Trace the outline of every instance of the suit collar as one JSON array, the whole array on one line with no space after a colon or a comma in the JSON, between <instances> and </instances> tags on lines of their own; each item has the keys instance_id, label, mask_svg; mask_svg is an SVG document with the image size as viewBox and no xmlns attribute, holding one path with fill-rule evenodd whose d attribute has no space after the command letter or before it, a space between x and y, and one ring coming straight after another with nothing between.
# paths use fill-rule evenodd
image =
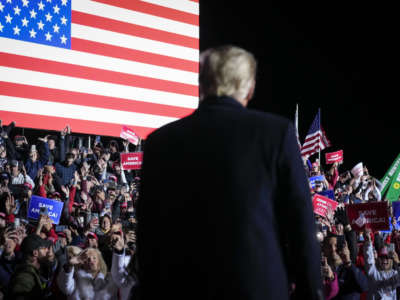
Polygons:
<instances>
[{"instance_id":1,"label":"suit collar","mask_svg":"<svg viewBox=\"0 0 400 300\"><path fill-rule=\"evenodd\" d=\"M200 109L204 107L210 106L229 106L238 108L245 109L245 107L235 99L231 97L225 96L220 97L214 96L210 97L208 97L201 101L199 107Z\"/></svg>"}]
</instances>

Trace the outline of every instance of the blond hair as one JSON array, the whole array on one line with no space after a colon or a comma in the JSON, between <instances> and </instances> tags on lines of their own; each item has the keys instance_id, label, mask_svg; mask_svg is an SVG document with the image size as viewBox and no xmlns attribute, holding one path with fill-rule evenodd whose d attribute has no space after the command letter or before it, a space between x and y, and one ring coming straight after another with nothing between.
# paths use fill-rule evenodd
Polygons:
<instances>
[{"instance_id":1,"label":"blond hair","mask_svg":"<svg viewBox=\"0 0 400 300\"><path fill-rule=\"evenodd\" d=\"M94 251L97 255L99 264L99 271L105 276L106 276L108 271L107 270L107 266L102 256L102 254L99 250L95 248L91 248L89 247L82 251L81 255L86 255L86 253L90 251Z\"/></svg>"},{"instance_id":2,"label":"blond hair","mask_svg":"<svg viewBox=\"0 0 400 300\"><path fill-rule=\"evenodd\" d=\"M255 82L257 63L253 55L249 52L239 47L229 45L216 48L209 49L201 53L200 60L200 74L199 78L200 84L200 95L201 99L210 96L229 96L234 98L237 100L241 100L246 98Z\"/></svg>"}]
</instances>

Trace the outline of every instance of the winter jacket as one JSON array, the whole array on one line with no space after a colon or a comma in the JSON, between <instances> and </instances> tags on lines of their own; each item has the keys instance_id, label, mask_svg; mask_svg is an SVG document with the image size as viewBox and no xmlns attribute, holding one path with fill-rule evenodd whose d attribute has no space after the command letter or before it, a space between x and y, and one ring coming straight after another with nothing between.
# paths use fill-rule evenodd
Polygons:
<instances>
[{"instance_id":1,"label":"winter jacket","mask_svg":"<svg viewBox=\"0 0 400 300\"><path fill-rule=\"evenodd\" d=\"M372 300L397 300L396 291L396 287L400 287L400 282L397 270L392 269L388 271L381 271L376 268L374 255L372 243L366 242L364 245L364 251L365 267L366 271L369 281L369 289L367 299Z\"/></svg>"},{"instance_id":2,"label":"winter jacket","mask_svg":"<svg viewBox=\"0 0 400 300\"><path fill-rule=\"evenodd\" d=\"M360 299L360 294L368 290L368 281L367 277L363 274L362 270L358 268L353 264L351 266L347 267L343 265L339 266L337 272L339 287L339 292L337 296L332 299L334 300L356 300Z\"/></svg>"},{"instance_id":3,"label":"winter jacket","mask_svg":"<svg viewBox=\"0 0 400 300\"><path fill-rule=\"evenodd\" d=\"M15 256L11 259L10 260L5 258L3 254L0 257L0 288L3 289L7 287L9 283L10 279L16 268L17 261L17 257Z\"/></svg>"},{"instance_id":4,"label":"winter jacket","mask_svg":"<svg viewBox=\"0 0 400 300\"><path fill-rule=\"evenodd\" d=\"M124 251L122 254L117 254L115 251L113 254L112 263L111 274L114 281L118 287L120 292L121 300L125 300L130 299L132 287L136 286L137 282L136 276L133 276L127 272L126 267L129 263L128 257L126 256Z\"/></svg>"},{"instance_id":5,"label":"winter jacket","mask_svg":"<svg viewBox=\"0 0 400 300\"><path fill-rule=\"evenodd\" d=\"M112 278L111 274L106 275L99 273L95 279L91 274L90 274L83 270L75 270L75 268L72 268L71 272L67 273L65 272L64 268L61 268L58 278L58 285L61 291L69 297L66 298L76 300L85 299L106 300L110 299L111 300L118 299L118 289Z\"/></svg>"},{"instance_id":6,"label":"winter jacket","mask_svg":"<svg viewBox=\"0 0 400 300\"><path fill-rule=\"evenodd\" d=\"M49 148L47 143L42 143L41 146L40 157L34 163L30 158L26 161L25 166L28 175L29 175L34 181L36 177L39 170L43 168L48 162L49 158Z\"/></svg>"},{"instance_id":7,"label":"winter jacket","mask_svg":"<svg viewBox=\"0 0 400 300\"><path fill-rule=\"evenodd\" d=\"M326 300L330 300L335 296L336 296L339 290L338 284L338 280L337 275L338 274L334 273L334 280L330 281L331 280L324 280L323 283L324 290L325 294L325 298Z\"/></svg>"},{"instance_id":8,"label":"winter jacket","mask_svg":"<svg viewBox=\"0 0 400 300\"><path fill-rule=\"evenodd\" d=\"M12 277L11 276L8 292L6 299L43 299L45 295L45 285L42 281L40 277L39 272L35 267L28 263L24 263L24 264L17 266L16 270Z\"/></svg>"},{"instance_id":9,"label":"winter jacket","mask_svg":"<svg viewBox=\"0 0 400 300\"><path fill-rule=\"evenodd\" d=\"M64 185L69 184L72 178L73 179L74 177L74 173L77 169L77 165L75 164L74 163L69 166L68 166L64 163L56 163L55 166L56 172L58 176L59 176L61 180L61 184Z\"/></svg>"}]
</instances>

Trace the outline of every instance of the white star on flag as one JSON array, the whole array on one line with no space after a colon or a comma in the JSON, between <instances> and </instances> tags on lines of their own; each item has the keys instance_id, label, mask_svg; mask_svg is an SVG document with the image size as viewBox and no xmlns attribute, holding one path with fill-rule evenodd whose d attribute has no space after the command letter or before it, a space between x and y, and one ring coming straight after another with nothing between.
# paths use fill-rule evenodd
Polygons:
<instances>
[{"instance_id":1,"label":"white star on flag","mask_svg":"<svg viewBox=\"0 0 400 300\"><path fill-rule=\"evenodd\" d=\"M68 24L67 23L67 20L64 15L61 19L61 23L64 25Z\"/></svg>"},{"instance_id":2,"label":"white star on flag","mask_svg":"<svg viewBox=\"0 0 400 300\"><path fill-rule=\"evenodd\" d=\"M3 32L3 29L4 27L1 23L0 21L0 32Z\"/></svg>"},{"instance_id":3,"label":"white star on flag","mask_svg":"<svg viewBox=\"0 0 400 300\"><path fill-rule=\"evenodd\" d=\"M32 38L36 38L36 30L35 32L33 28L28 32L30 33L30 37Z\"/></svg>"},{"instance_id":4,"label":"white star on flag","mask_svg":"<svg viewBox=\"0 0 400 300\"><path fill-rule=\"evenodd\" d=\"M46 21L51 22L52 20L52 15L49 13L48 13L44 16L46 17Z\"/></svg>"},{"instance_id":5,"label":"white star on flag","mask_svg":"<svg viewBox=\"0 0 400 300\"><path fill-rule=\"evenodd\" d=\"M29 1L27 0L22 0L23 3L23 7L28 7L29 3Z\"/></svg>"},{"instance_id":6,"label":"white star on flag","mask_svg":"<svg viewBox=\"0 0 400 300\"><path fill-rule=\"evenodd\" d=\"M32 18L36 18L37 13L36 13L34 9L33 8L30 12L30 17Z\"/></svg>"},{"instance_id":7,"label":"white star on flag","mask_svg":"<svg viewBox=\"0 0 400 300\"><path fill-rule=\"evenodd\" d=\"M14 14L16 15L20 15L21 10L17 5L14 9Z\"/></svg>"},{"instance_id":8,"label":"white star on flag","mask_svg":"<svg viewBox=\"0 0 400 300\"><path fill-rule=\"evenodd\" d=\"M6 20L6 23L10 23L10 25L13 18L8 14L9 15L5 16Z\"/></svg>"},{"instance_id":9,"label":"white star on flag","mask_svg":"<svg viewBox=\"0 0 400 300\"><path fill-rule=\"evenodd\" d=\"M63 6L66 6L68 1L69 0L61 0Z\"/></svg>"},{"instance_id":10,"label":"white star on flag","mask_svg":"<svg viewBox=\"0 0 400 300\"><path fill-rule=\"evenodd\" d=\"M39 10L44 10L45 5L44 5L42 1L39 3L38 4Z\"/></svg>"},{"instance_id":11,"label":"white star on flag","mask_svg":"<svg viewBox=\"0 0 400 300\"><path fill-rule=\"evenodd\" d=\"M46 41L51 41L52 35L51 36L50 32L48 32L44 35L46 36Z\"/></svg>"},{"instance_id":12,"label":"white star on flag","mask_svg":"<svg viewBox=\"0 0 400 300\"><path fill-rule=\"evenodd\" d=\"M44 24L41 20L39 21L41 22L37 23L38 27L39 30L43 30L44 26Z\"/></svg>"},{"instance_id":13,"label":"white star on flag","mask_svg":"<svg viewBox=\"0 0 400 300\"><path fill-rule=\"evenodd\" d=\"M27 27L29 22L26 18L25 16L24 19L20 20L22 21L22 26L23 26Z\"/></svg>"},{"instance_id":14,"label":"white star on flag","mask_svg":"<svg viewBox=\"0 0 400 300\"><path fill-rule=\"evenodd\" d=\"M3 12L4 6L0 1L0 11Z\"/></svg>"},{"instance_id":15,"label":"white star on flag","mask_svg":"<svg viewBox=\"0 0 400 300\"><path fill-rule=\"evenodd\" d=\"M64 35L60 37L61 41L62 44L66 44L67 38L66 39L65 35Z\"/></svg>"},{"instance_id":16,"label":"white star on flag","mask_svg":"<svg viewBox=\"0 0 400 300\"><path fill-rule=\"evenodd\" d=\"M60 33L59 32L59 30L60 28L56 23L53 27L54 32Z\"/></svg>"},{"instance_id":17,"label":"white star on flag","mask_svg":"<svg viewBox=\"0 0 400 300\"><path fill-rule=\"evenodd\" d=\"M13 28L14 32L14 35L19 35L20 31L19 27L17 25Z\"/></svg>"},{"instance_id":18,"label":"white star on flag","mask_svg":"<svg viewBox=\"0 0 400 300\"><path fill-rule=\"evenodd\" d=\"M53 10L55 14L59 14L60 9L57 5L53 7Z\"/></svg>"},{"instance_id":19,"label":"white star on flag","mask_svg":"<svg viewBox=\"0 0 400 300\"><path fill-rule=\"evenodd\" d=\"M12 0L7 0L7 3L12 3Z\"/></svg>"},{"instance_id":20,"label":"white star on flag","mask_svg":"<svg viewBox=\"0 0 400 300\"><path fill-rule=\"evenodd\" d=\"M51 3L53 1L51 0L47 0L45 1Z\"/></svg>"}]
</instances>

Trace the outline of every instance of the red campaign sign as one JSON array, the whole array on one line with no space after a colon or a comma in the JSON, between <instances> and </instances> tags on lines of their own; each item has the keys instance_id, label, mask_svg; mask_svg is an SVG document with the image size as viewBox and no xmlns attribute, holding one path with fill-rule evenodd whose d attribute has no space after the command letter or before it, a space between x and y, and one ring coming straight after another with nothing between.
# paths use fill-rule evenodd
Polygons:
<instances>
[{"instance_id":1,"label":"red campaign sign","mask_svg":"<svg viewBox=\"0 0 400 300\"><path fill-rule=\"evenodd\" d=\"M325 158L326 164L332 164L336 162L342 162L343 160L343 150L340 150L340 151L328 153L325 154Z\"/></svg>"},{"instance_id":2,"label":"red campaign sign","mask_svg":"<svg viewBox=\"0 0 400 300\"><path fill-rule=\"evenodd\" d=\"M361 231L366 228L370 228L375 231L378 230L389 230L389 214L387 202L373 202L369 203L357 204L347 205L347 212L350 224L355 231Z\"/></svg>"},{"instance_id":3,"label":"red campaign sign","mask_svg":"<svg viewBox=\"0 0 400 300\"><path fill-rule=\"evenodd\" d=\"M137 145L139 141L139 137L136 135L134 131L130 129L126 126L123 126L121 130L120 137L124 139L129 141L131 143L135 145Z\"/></svg>"},{"instance_id":4,"label":"red campaign sign","mask_svg":"<svg viewBox=\"0 0 400 300\"><path fill-rule=\"evenodd\" d=\"M141 169L143 158L143 152L135 152L133 153L121 153L120 155L122 167L123 170L134 170Z\"/></svg>"},{"instance_id":5,"label":"red campaign sign","mask_svg":"<svg viewBox=\"0 0 400 300\"><path fill-rule=\"evenodd\" d=\"M327 197L317 194L315 194L313 198L313 207L314 213L325 217L327 215L329 208L333 211L335 211L339 203Z\"/></svg>"}]
</instances>

